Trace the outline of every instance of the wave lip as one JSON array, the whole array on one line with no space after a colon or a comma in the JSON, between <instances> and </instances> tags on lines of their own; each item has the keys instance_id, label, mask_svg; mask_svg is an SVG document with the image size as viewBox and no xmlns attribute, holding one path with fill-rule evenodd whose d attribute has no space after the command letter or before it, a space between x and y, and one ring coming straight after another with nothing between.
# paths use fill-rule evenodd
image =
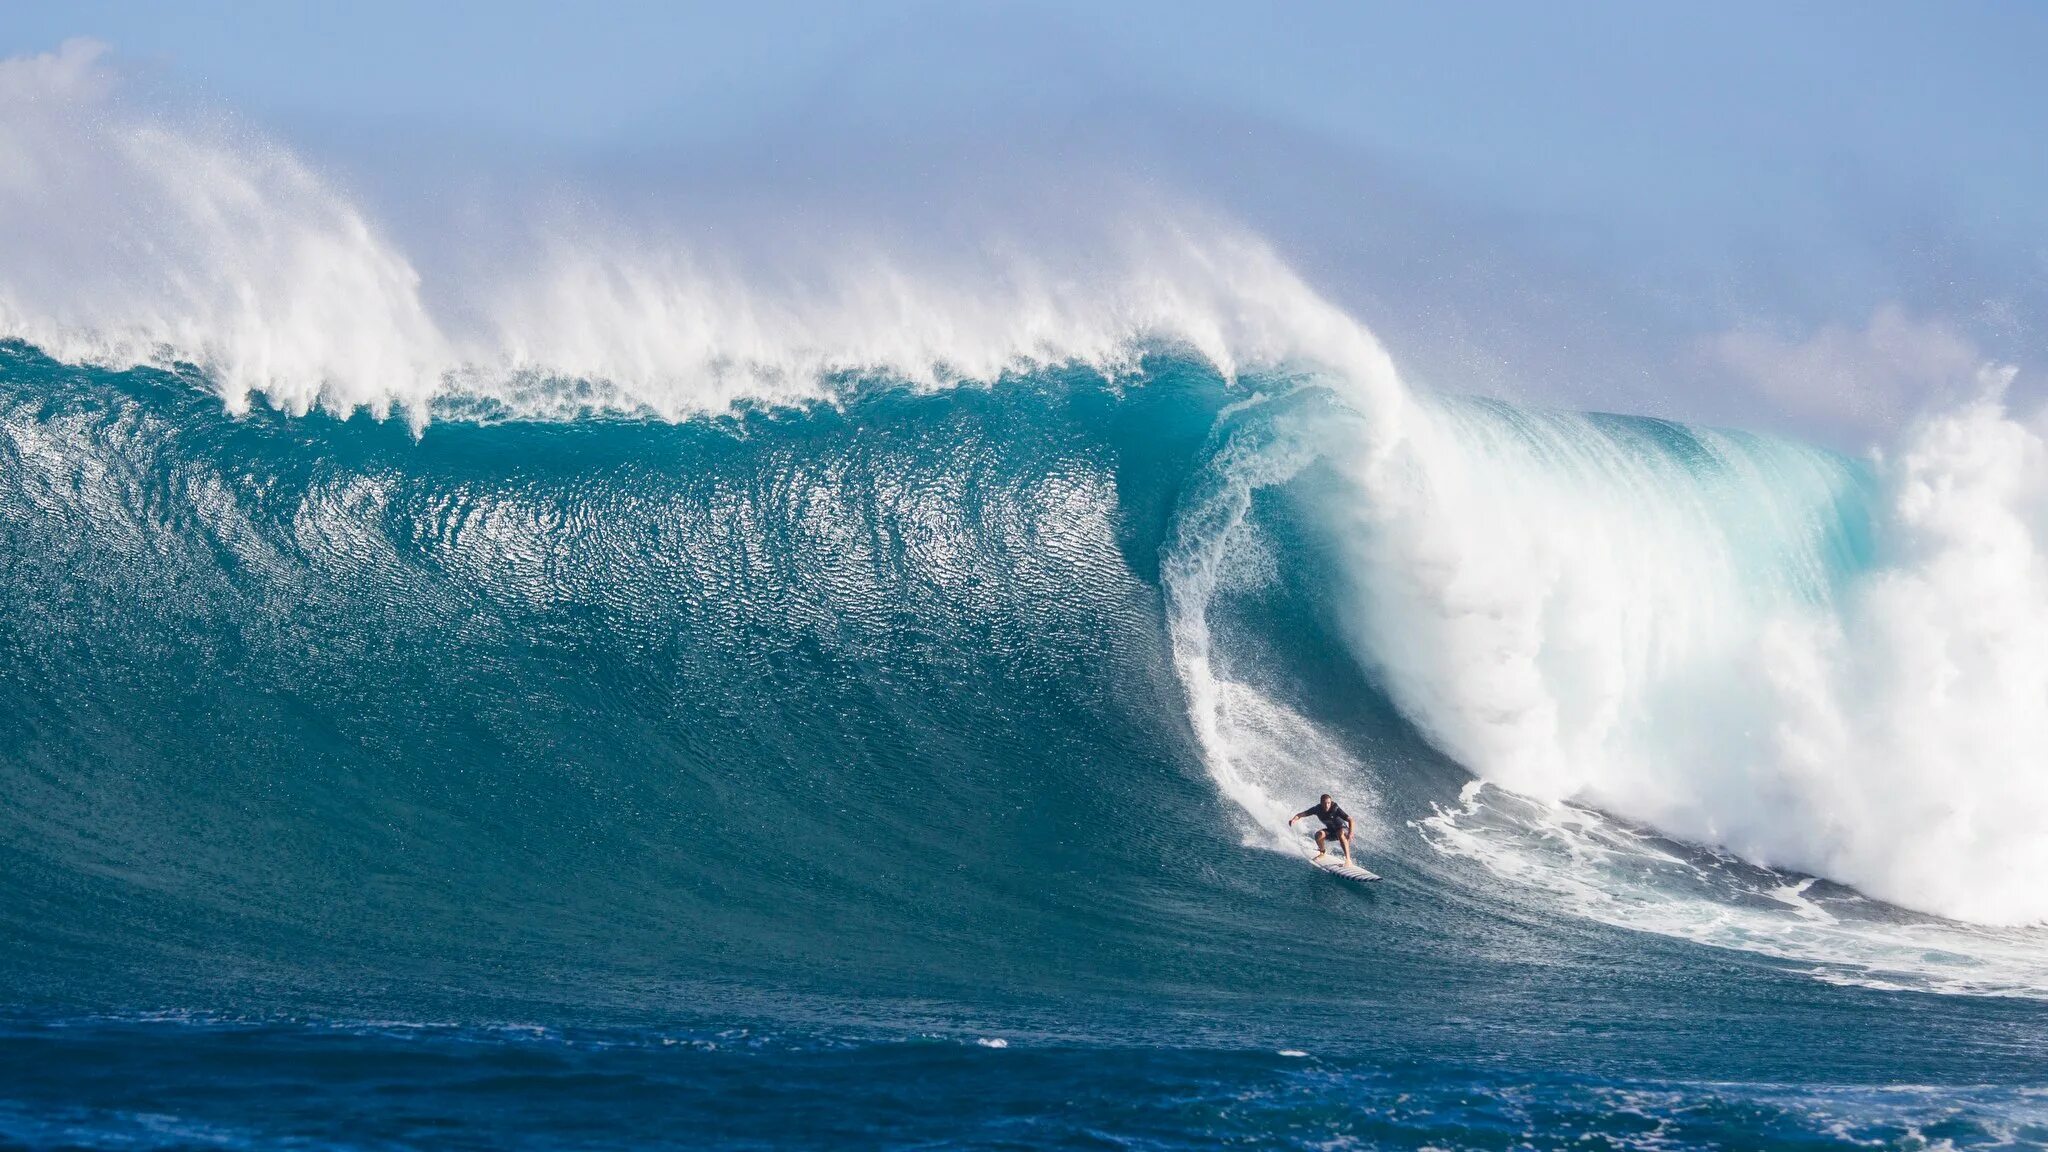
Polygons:
<instances>
[{"instance_id":1,"label":"wave lip","mask_svg":"<svg viewBox=\"0 0 2048 1152\"><path fill-rule=\"evenodd\" d=\"M420 298L418 273L376 231L362 212L286 149L194 123L180 125L130 109L98 43L72 40L56 54L0 61L0 151L14 158L14 178L0 183L0 240L10 255L0 279L0 330L71 362L119 365L184 361L205 367L232 408L241 409L258 390L283 407L303 412L323 388L380 412L424 401L445 371L445 342Z\"/></svg>"},{"instance_id":2,"label":"wave lip","mask_svg":"<svg viewBox=\"0 0 2048 1152\"><path fill-rule=\"evenodd\" d=\"M601 210L521 209L491 229L491 242L451 253L399 241L363 203L280 144L206 118L145 112L130 104L102 46L75 40L56 54L0 61L0 152L17 160L0 190L0 335L24 340L67 362L113 366L196 364L236 412L258 397L286 411L404 413L411 422L480 411L550 420L603 412L677 420L743 408L840 401L844 378L880 377L926 390L1071 364L1124 374L1160 344L1191 351L1222 371L1302 359L1374 371L1383 354L1369 334L1310 290L1262 241L1205 210L1148 193L1060 234L1018 236L995 226L949 250L914 254L846 229L817 231L787 260L713 238L717 225L645 227Z\"/></svg>"}]
</instances>

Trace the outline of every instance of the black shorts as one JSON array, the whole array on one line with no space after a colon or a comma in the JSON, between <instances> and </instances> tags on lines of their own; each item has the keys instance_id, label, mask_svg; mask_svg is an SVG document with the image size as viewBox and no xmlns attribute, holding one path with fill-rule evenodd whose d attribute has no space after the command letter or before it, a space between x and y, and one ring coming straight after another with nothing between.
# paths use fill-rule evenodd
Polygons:
<instances>
[{"instance_id":1,"label":"black shorts","mask_svg":"<svg viewBox=\"0 0 2048 1152\"><path fill-rule=\"evenodd\" d=\"M1322 835L1332 840L1341 840L1344 834L1344 829L1335 829L1326 827L1318 831L1318 835Z\"/></svg>"}]
</instances>

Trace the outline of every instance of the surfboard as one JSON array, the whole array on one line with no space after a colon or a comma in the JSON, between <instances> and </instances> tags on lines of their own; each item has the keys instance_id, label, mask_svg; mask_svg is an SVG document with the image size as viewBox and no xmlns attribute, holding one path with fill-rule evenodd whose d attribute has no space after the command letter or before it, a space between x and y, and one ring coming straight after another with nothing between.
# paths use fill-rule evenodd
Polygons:
<instances>
[{"instance_id":1,"label":"surfboard","mask_svg":"<svg viewBox=\"0 0 2048 1152\"><path fill-rule=\"evenodd\" d=\"M1341 852L1327 853L1317 858L1312 845L1303 850L1310 864L1320 870L1333 875L1357 881L1366 882L1381 880L1380 876L1354 864L1347 864Z\"/></svg>"}]
</instances>

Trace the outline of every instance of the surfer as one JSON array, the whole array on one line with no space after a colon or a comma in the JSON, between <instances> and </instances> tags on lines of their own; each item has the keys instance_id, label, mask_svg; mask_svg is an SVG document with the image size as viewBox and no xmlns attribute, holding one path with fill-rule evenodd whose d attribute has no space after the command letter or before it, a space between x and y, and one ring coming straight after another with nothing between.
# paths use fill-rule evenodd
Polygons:
<instances>
[{"instance_id":1,"label":"surfer","mask_svg":"<svg viewBox=\"0 0 2048 1152\"><path fill-rule=\"evenodd\" d=\"M1333 836L1341 843L1346 864L1352 864L1351 843L1353 832L1352 817L1328 794L1323 794L1317 804L1293 816L1288 823L1290 827L1306 817L1316 816L1324 826L1313 834L1317 849L1316 859L1320 859L1325 854L1327 840Z\"/></svg>"}]
</instances>

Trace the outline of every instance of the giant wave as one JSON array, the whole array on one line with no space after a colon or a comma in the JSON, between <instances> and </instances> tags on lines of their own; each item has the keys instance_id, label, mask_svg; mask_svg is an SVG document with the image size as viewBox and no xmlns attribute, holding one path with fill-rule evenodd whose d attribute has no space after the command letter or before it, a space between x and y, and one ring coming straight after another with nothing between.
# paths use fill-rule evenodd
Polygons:
<instances>
[{"instance_id":1,"label":"giant wave","mask_svg":"<svg viewBox=\"0 0 2048 1152\"><path fill-rule=\"evenodd\" d=\"M126 932L22 912L13 937L45 957L136 949L135 973L239 939L243 980L340 986L340 968L393 964L387 931L423 972L450 956L537 969L570 938L641 934L613 957L619 979L680 920L707 972L787 963L855 937L779 926L793 874L707 866L788 834L790 810L841 812L810 917L850 906L959 960L937 983L983 979L993 921L921 923L919 890L1005 910L1012 965L1071 974L1075 946L1111 968L1120 935L1068 936L1123 905L1114 888L1027 885L969 865L958 827L992 811L1025 823L1004 846L1061 876L1141 867L1131 848L1077 829L1195 765L1233 836L1273 847L1295 795L1333 784L1371 796L1377 846L1445 886L1512 880L1593 918L1921 987L2041 994L2048 785L2036 763L2048 740L2048 465L2039 427L2003 410L1995 371L1980 398L1924 420L1867 462L1763 436L1426 394L1405 384L1382 345L1251 236L1187 208L1129 214L1065 245L995 240L940 260L835 239L812 264L765 268L670 235L587 218L535 236L514 261L455 272L417 263L335 184L277 145L133 112L90 46L0 66L0 146L18 160L0 191L0 331L8 337L5 428L11 719L10 908L112 908ZM1045 753L1130 771L1063 781L1077 808L1037 812ZM1197 899L1156 869L1153 912ZM403 414L403 428L308 414ZM1254 947L1218 926L1218 950Z\"/></svg>"}]
</instances>

